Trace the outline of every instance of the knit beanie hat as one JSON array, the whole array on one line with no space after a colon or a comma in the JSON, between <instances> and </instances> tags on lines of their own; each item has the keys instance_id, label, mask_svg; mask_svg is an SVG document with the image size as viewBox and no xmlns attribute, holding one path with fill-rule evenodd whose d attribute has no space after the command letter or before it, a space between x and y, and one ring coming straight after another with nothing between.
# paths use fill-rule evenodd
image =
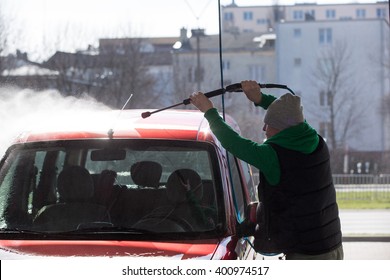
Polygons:
<instances>
[{"instance_id":1,"label":"knit beanie hat","mask_svg":"<svg viewBox=\"0 0 390 280\"><path fill-rule=\"evenodd\" d=\"M283 130L289 127L294 126L300 123L304 122L303 109L301 105L301 101L299 97L290 93L286 93L277 99L272 102L269 106L266 112L264 119L264 123L276 129Z\"/></svg>"}]
</instances>

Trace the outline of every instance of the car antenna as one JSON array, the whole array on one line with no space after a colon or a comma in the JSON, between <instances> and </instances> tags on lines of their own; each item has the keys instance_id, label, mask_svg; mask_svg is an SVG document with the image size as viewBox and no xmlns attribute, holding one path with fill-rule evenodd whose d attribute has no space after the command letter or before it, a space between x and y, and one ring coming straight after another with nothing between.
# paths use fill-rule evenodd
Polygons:
<instances>
[{"instance_id":1,"label":"car antenna","mask_svg":"<svg viewBox=\"0 0 390 280\"><path fill-rule=\"evenodd\" d=\"M112 139L114 134L114 130L115 124L119 118L123 111L126 107L127 105L130 101L133 95L132 92L129 97L126 101L124 105L123 106L115 119L114 124L113 122L112 128L109 129L107 133L110 140L111 139Z\"/></svg>"}]
</instances>

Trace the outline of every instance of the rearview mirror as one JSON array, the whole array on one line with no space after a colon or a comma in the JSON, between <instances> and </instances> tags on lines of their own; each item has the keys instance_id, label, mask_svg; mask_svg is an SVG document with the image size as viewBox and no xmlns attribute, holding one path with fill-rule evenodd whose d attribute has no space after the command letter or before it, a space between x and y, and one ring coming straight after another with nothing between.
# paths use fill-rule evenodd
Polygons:
<instances>
[{"instance_id":1,"label":"rearview mirror","mask_svg":"<svg viewBox=\"0 0 390 280\"><path fill-rule=\"evenodd\" d=\"M126 150L122 149L102 149L100 150L95 150L91 152L91 160L94 161L107 161L120 160L124 160L126 157Z\"/></svg>"}]
</instances>

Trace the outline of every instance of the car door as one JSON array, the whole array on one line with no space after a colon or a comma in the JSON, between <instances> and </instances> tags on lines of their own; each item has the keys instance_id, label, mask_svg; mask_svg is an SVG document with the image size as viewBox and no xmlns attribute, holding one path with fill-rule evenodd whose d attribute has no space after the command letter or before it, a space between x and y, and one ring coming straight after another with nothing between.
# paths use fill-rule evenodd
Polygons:
<instances>
[{"instance_id":1,"label":"car door","mask_svg":"<svg viewBox=\"0 0 390 280\"><path fill-rule=\"evenodd\" d=\"M256 254L253 248L253 236L248 236L242 235L240 227L249 217L247 217L247 209L250 204L256 201L256 194L252 179L250 166L246 163L238 159L229 153L229 158L230 176L232 184L232 198L233 206L235 210L237 231L238 232L236 250L238 260L239 259L255 259Z\"/></svg>"}]
</instances>

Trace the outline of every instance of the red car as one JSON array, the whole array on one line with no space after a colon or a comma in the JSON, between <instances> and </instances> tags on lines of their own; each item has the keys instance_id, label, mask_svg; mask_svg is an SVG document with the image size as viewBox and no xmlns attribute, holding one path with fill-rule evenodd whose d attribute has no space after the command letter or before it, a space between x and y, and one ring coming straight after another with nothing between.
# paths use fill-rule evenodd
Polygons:
<instances>
[{"instance_id":1,"label":"red car","mask_svg":"<svg viewBox=\"0 0 390 280\"><path fill-rule=\"evenodd\" d=\"M7 151L0 164L0 259L7 259L52 256L66 257L75 256L105 256L109 257L132 256L140 257L159 256L183 259L255 259L255 253L251 245L254 213L257 197L250 166L226 152L209 129L208 123L200 112L188 110L168 110L145 119L141 117L142 110L125 110L121 111L104 111L76 121L69 120L65 125L57 124L55 129L41 128L21 135ZM227 122L238 131L236 123L227 115Z\"/></svg>"}]
</instances>

